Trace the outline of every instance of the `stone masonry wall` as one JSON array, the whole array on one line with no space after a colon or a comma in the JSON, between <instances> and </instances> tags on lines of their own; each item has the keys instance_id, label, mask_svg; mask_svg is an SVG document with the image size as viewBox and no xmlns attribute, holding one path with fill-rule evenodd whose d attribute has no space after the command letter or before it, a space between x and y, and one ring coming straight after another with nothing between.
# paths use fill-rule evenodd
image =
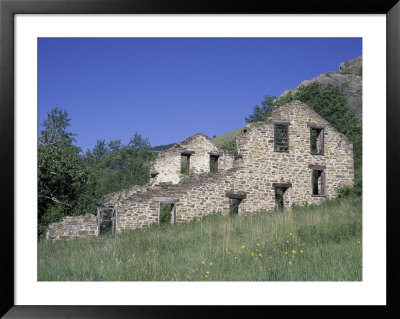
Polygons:
<instances>
[{"instance_id":1,"label":"stone masonry wall","mask_svg":"<svg viewBox=\"0 0 400 319\"><path fill-rule=\"evenodd\" d=\"M46 239L58 240L59 239L68 239L80 237L97 236L99 235L98 221L97 216L90 214L79 216L68 216L64 218L59 222L53 223L49 225L46 234Z\"/></svg>"},{"instance_id":2,"label":"stone masonry wall","mask_svg":"<svg viewBox=\"0 0 400 319\"><path fill-rule=\"evenodd\" d=\"M260 122L245 126L243 133L237 139L238 152L243 158L243 166L249 173L256 171L262 185L274 182L293 183L289 191L290 202L299 204L320 202L321 197L311 196L311 170L308 165L326 166L325 172L326 176L326 198L336 197L337 190L345 185L352 185L354 177L353 145L344 135L340 133L325 120L303 103L294 101L277 109L271 114L267 122ZM289 129L289 152L274 152L274 127L273 120L286 121L290 122ZM307 124L324 125L324 155L312 155L310 151L310 129ZM264 166L269 170L263 170Z\"/></svg>"},{"instance_id":3,"label":"stone masonry wall","mask_svg":"<svg viewBox=\"0 0 400 319\"><path fill-rule=\"evenodd\" d=\"M218 159L218 169L221 170L232 168L234 159L233 155L225 151L211 141L207 136L202 133L199 133L177 144L165 151L158 154L157 157L150 167L150 183L155 184L166 182L171 182L176 185L181 179L181 151L185 150L194 152L190 157L190 171L197 174L210 172L210 152L221 154Z\"/></svg>"},{"instance_id":4,"label":"stone masonry wall","mask_svg":"<svg viewBox=\"0 0 400 319\"><path fill-rule=\"evenodd\" d=\"M179 199L175 206L177 223L199 218L213 212L220 212L225 215L229 214L229 199L226 194L241 194L245 196L239 207L239 214L244 215L262 211L273 211L276 204L274 183L283 183L291 185L284 194L284 207L288 208L294 204L317 203L326 198L334 198L339 188L353 183L354 176L353 145L326 121L304 104L298 101L293 102L274 110L267 121L247 125L237 139L238 154L242 157L233 163L232 168L221 170L215 174L207 174L182 180L178 183L155 183L111 194L107 198L108 203L116 206L118 213L117 230L132 229L158 223L159 205L155 198L175 198ZM275 152L274 147L274 120L289 122L289 152ZM312 195L310 164L325 167L326 190L324 195ZM324 155L312 155L310 148L310 124L324 126ZM204 149L206 155L209 149Z\"/></svg>"}]
</instances>

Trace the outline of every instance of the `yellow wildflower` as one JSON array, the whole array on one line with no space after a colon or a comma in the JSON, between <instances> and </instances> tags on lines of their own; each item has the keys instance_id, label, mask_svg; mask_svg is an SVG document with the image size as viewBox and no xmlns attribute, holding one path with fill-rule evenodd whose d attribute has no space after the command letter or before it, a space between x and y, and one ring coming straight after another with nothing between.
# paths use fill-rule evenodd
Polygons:
<instances>
[{"instance_id":1,"label":"yellow wildflower","mask_svg":"<svg viewBox=\"0 0 400 319\"><path fill-rule=\"evenodd\" d=\"M291 241L287 240L286 243L289 243Z\"/></svg>"},{"instance_id":2,"label":"yellow wildflower","mask_svg":"<svg viewBox=\"0 0 400 319\"><path fill-rule=\"evenodd\" d=\"M287 251L283 254L288 255L288 252Z\"/></svg>"},{"instance_id":3,"label":"yellow wildflower","mask_svg":"<svg viewBox=\"0 0 400 319\"><path fill-rule=\"evenodd\" d=\"M209 274L209 271L206 271L206 274Z\"/></svg>"},{"instance_id":4,"label":"yellow wildflower","mask_svg":"<svg viewBox=\"0 0 400 319\"><path fill-rule=\"evenodd\" d=\"M237 256L234 256L235 261L237 258Z\"/></svg>"},{"instance_id":5,"label":"yellow wildflower","mask_svg":"<svg viewBox=\"0 0 400 319\"><path fill-rule=\"evenodd\" d=\"M232 253L228 251L228 255L230 255Z\"/></svg>"},{"instance_id":6,"label":"yellow wildflower","mask_svg":"<svg viewBox=\"0 0 400 319\"><path fill-rule=\"evenodd\" d=\"M257 243L257 246L260 246L260 243Z\"/></svg>"},{"instance_id":7,"label":"yellow wildflower","mask_svg":"<svg viewBox=\"0 0 400 319\"><path fill-rule=\"evenodd\" d=\"M296 250L293 249L292 252L294 255L296 252Z\"/></svg>"},{"instance_id":8,"label":"yellow wildflower","mask_svg":"<svg viewBox=\"0 0 400 319\"><path fill-rule=\"evenodd\" d=\"M292 263L290 260L289 262L290 266Z\"/></svg>"},{"instance_id":9,"label":"yellow wildflower","mask_svg":"<svg viewBox=\"0 0 400 319\"><path fill-rule=\"evenodd\" d=\"M208 278L208 276L206 275L203 277Z\"/></svg>"},{"instance_id":10,"label":"yellow wildflower","mask_svg":"<svg viewBox=\"0 0 400 319\"><path fill-rule=\"evenodd\" d=\"M300 252L301 253L305 252L301 249Z\"/></svg>"},{"instance_id":11,"label":"yellow wildflower","mask_svg":"<svg viewBox=\"0 0 400 319\"><path fill-rule=\"evenodd\" d=\"M246 248L245 247L245 245L242 245L242 249Z\"/></svg>"},{"instance_id":12,"label":"yellow wildflower","mask_svg":"<svg viewBox=\"0 0 400 319\"><path fill-rule=\"evenodd\" d=\"M209 265L212 266L213 264L213 262L210 262Z\"/></svg>"},{"instance_id":13,"label":"yellow wildflower","mask_svg":"<svg viewBox=\"0 0 400 319\"><path fill-rule=\"evenodd\" d=\"M292 233L289 233L289 236L292 236Z\"/></svg>"},{"instance_id":14,"label":"yellow wildflower","mask_svg":"<svg viewBox=\"0 0 400 319\"><path fill-rule=\"evenodd\" d=\"M357 244L360 244L360 241L357 241Z\"/></svg>"},{"instance_id":15,"label":"yellow wildflower","mask_svg":"<svg viewBox=\"0 0 400 319\"><path fill-rule=\"evenodd\" d=\"M205 261L204 260L200 263L203 265L205 265Z\"/></svg>"},{"instance_id":16,"label":"yellow wildflower","mask_svg":"<svg viewBox=\"0 0 400 319\"><path fill-rule=\"evenodd\" d=\"M272 259L272 256L269 256L269 259Z\"/></svg>"},{"instance_id":17,"label":"yellow wildflower","mask_svg":"<svg viewBox=\"0 0 400 319\"><path fill-rule=\"evenodd\" d=\"M258 256L261 257L262 257L262 254L260 252Z\"/></svg>"},{"instance_id":18,"label":"yellow wildflower","mask_svg":"<svg viewBox=\"0 0 400 319\"><path fill-rule=\"evenodd\" d=\"M251 252L251 255L254 256L256 254L253 252Z\"/></svg>"}]
</instances>

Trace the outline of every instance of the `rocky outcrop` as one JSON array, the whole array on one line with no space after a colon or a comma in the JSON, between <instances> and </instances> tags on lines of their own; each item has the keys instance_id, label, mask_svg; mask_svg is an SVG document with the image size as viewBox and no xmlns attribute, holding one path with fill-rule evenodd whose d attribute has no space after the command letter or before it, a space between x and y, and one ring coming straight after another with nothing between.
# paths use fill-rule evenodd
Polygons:
<instances>
[{"instance_id":1,"label":"rocky outcrop","mask_svg":"<svg viewBox=\"0 0 400 319\"><path fill-rule=\"evenodd\" d=\"M354 59L342 62L339 66L339 70L336 72L329 72L322 74L317 77L310 80L306 80L300 83L298 87L283 92L281 96L283 96L289 93L295 94L300 86L308 85L314 82L325 84L331 84L335 86L339 86L343 88L345 92L348 99L349 107L356 110L358 116L362 116L362 55Z\"/></svg>"}]
</instances>

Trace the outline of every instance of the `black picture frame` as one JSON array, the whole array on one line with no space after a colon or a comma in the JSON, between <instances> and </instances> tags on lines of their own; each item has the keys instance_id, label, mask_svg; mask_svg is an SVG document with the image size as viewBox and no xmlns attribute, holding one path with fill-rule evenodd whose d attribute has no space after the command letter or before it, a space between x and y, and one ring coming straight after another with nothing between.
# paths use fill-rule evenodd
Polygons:
<instances>
[{"instance_id":1,"label":"black picture frame","mask_svg":"<svg viewBox=\"0 0 400 319\"><path fill-rule=\"evenodd\" d=\"M253 1L228 1L142 0L44 0L0 0L0 91L0 177L3 187L0 193L1 205L2 229L0 233L2 246L1 271L1 303L0 314L6 318L133 318L169 317L205 317L248 316L249 312L260 311L261 315L284 316L291 314L297 316L314 316L324 314L345 317L353 317L357 315L371 315L375 317L392 317L399 316L396 294L399 280L395 274L396 242L395 232L398 225L396 198L399 156L399 129L400 83L399 79L400 35L400 4L397 0L385 1L363 0L321 0ZM235 307L213 306L47 306L16 306L14 302L14 172L14 39L14 14L45 14L53 14L149 14L281 14L385 14L387 21L387 101L386 110L387 140L386 165L387 187L386 210L387 226L387 306L313 306L293 306L287 307L269 306L251 306Z\"/></svg>"}]
</instances>

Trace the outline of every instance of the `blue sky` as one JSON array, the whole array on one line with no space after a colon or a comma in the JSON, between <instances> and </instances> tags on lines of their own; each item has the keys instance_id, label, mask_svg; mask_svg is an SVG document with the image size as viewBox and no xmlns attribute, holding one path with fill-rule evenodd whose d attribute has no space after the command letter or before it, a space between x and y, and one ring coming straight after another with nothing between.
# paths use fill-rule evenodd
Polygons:
<instances>
[{"instance_id":1,"label":"blue sky","mask_svg":"<svg viewBox=\"0 0 400 319\"><path fill-rule=\"evenodd\" d=\"M261 102L266 94L278 96L285 90L298 86L300 82L317 76L322 73L337 70L340 62L354 58L362 54L362 38L295 38L153 38L58 38L40 38L38 49L38 110L39 130L49 111L56 106L67 111L71 120L70 131L76 134L77 143L83 150L92 149L98 139L112 140L119 139L126 145L136 131L149 140L152 146L178 142L200 131L211 137L243 127L246 123L243 118L252 113L253 107Z\"/></svg>"}]
</instances>

